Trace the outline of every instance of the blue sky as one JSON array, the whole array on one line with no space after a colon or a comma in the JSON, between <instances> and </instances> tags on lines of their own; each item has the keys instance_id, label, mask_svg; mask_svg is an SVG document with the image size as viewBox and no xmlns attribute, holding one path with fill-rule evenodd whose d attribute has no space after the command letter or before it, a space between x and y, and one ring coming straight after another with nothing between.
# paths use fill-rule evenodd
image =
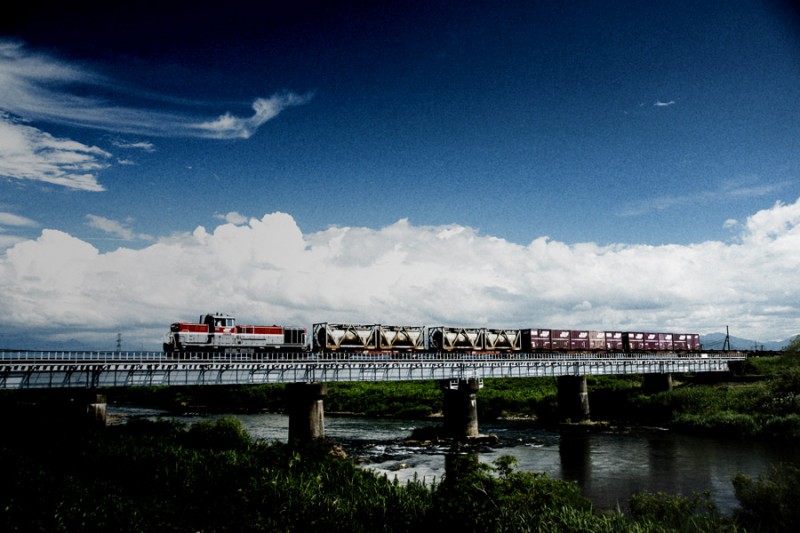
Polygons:
<instances>
[{"instance_id":1,"label":"blue sky","mask_svg":"<svg viewBox=\"0 0 800 533\"><path fill-rule=\"evenodd\" d=\"M551 327L647 327L718 331L730 322L764 341L800 333L795 291L778 285L800 260L794 248L800 192L800 13L787 2L336 2L244 3L191 2L68 6L42 0L0 23L0 282L7 290L0 303L12 310L10 328L49 323L63 336L102 338L121 328L145 344L165 322L193 317L219 304L253 322L336 320L521 324L560 320ZM253 263L262 226L288 233L270 237L280 246L338 250L336 276L306 257L278 268L274 257ZM585 297L588 285L607 284L616 264L640 264L626 276L671 285L654 299L658 312L647 315L648 299L631 293L625 279L607 291ZM70 318L94 308L87 286L117 277L108 290L138 312L100 312L96 329ZM198 232L250 232L249 246L224 252L242 257L234 270ZM186 291L158 304L147 293L166 289L135 280L134 268L186 285ZM546 296L516 282L545 267L573 276L549 280L563 289ZM204 250L201 271L165 272L164 257L185 257L189 240ZM443 280L471 296L457 302L417 301L420 291L439 291ZM453 248L442 246L414 255L433 234L471 236ZM43 262L59 267L50 277L21 267ZM297 287L307 301L293 301L280 284ZM374 277L368 297L348 299ZM390 273L382 269L393 251L401 254ZM502 270L512 256L528 270ZM335 299L332 277L349 288ZM240 285L225 285L218 277L238 276ZM69 291L57 281L80 278ZM693 265L676 261L701 254ZM359 234L347 249L335 247ZM482 268L500 269L481 279ZM441 267L442 278L424 278ZM591 256L586 269L572 270Z\"/></svg>"}]
</instances>

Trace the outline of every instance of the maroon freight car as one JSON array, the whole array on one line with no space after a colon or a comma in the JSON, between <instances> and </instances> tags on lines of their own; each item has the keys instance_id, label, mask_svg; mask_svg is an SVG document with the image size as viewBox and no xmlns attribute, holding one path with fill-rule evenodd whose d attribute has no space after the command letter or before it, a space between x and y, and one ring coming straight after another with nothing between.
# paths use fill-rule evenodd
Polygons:
<instances>
[{"instance_id":1,"label":"maroon freight car","mask_svg":"<svg viewBox=\"0 0 800 533\"><path fill-rule=\"evenodd\" d=\"M605 337L606 349L610 351L623 351L623 333L620 331L605 331Z\"/></svg>"}]
</instances>

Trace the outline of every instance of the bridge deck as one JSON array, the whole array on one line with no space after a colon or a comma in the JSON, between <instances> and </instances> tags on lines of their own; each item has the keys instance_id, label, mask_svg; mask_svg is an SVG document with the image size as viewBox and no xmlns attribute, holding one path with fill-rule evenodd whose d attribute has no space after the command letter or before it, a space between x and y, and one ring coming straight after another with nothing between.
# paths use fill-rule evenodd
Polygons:
<instances>
[{"instance_id":1,"label":"bridge deck","mask_svg":"<svg viewBox=\"0 0 800 533\"><path fill-rule=\"evenodd\" d=\"M39 388L79 388L136 386L293 383L373 381L450 380L476 378L501 378L699 372L720 372L729 370L728 362L745 360L744 352L711 352L702 354L652 353L623 353L603 354L581 353L529 353L472 355L454 354L405 354L401 357L382 355L310 353L276 354L267 360L254 360L240 356L226 356L177 360L155 352L0 352L0 389Z\"/></svg>"}]
</instances>

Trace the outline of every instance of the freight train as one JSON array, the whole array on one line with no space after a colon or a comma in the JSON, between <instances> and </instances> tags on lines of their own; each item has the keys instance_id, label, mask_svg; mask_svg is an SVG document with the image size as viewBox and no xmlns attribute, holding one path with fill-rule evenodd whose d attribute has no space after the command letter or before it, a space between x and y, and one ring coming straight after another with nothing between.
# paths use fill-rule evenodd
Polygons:
<instances>
[{"instance_id":1,"label":"freight train","mask_svg":"<svg viewBox=\"0 0 800 533\"><path fill-rule=\"evenodd\" d=\"M484 354L583 352L593 353L614 352L663 352L692 353L701 351L699 333L671 333L550 329L511 329L382 325L378 324L362 325L357 324L323 323L313 324L310 346L306 328L293 326L265 326L237 325L233 315L214 313L202 315L197 323L181 322L173 323L165 338L163 347L165 352L179 357L191 353L219 353L261 356L271 354L312 351L316 353L325 352L372 354L393 354L435 352L474 354Z\"/></svg>"}]
</instances>

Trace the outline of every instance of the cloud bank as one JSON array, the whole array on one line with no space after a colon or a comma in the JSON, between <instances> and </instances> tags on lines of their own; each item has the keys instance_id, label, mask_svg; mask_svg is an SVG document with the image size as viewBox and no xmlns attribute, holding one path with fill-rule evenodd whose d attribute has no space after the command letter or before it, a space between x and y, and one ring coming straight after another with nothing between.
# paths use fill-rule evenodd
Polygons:
<instances>
[{"instance_id":1,"label":"cloud bank","mask_svg":"<svg viewBox=\"0 0 800 533\"><path fill-rule=\"evenodd\" d=\"M612 329L653 329L707 333L729 326L734 334L762 340L783 339L800 332L800 200L755 213L742 223L737 241L664 246L568 244L540 237L525 247L460 226L415 226L404 219L384 228L335 227L304 235L289 214L273 213L243 224L224 223L209 231L199 226L193 233L170 236L140 250L121 248L107 254L66 233L48 228L36 239L15 244L0 257L0 300L6 331L40 331L43 337L103 340L111 347L117 331L146 348L157 348L169 322L194 319L205 311L233 311L242 322L310 325L322 321L367 323L523 327L562 327Z\"/></svg>"}]
</instances>

